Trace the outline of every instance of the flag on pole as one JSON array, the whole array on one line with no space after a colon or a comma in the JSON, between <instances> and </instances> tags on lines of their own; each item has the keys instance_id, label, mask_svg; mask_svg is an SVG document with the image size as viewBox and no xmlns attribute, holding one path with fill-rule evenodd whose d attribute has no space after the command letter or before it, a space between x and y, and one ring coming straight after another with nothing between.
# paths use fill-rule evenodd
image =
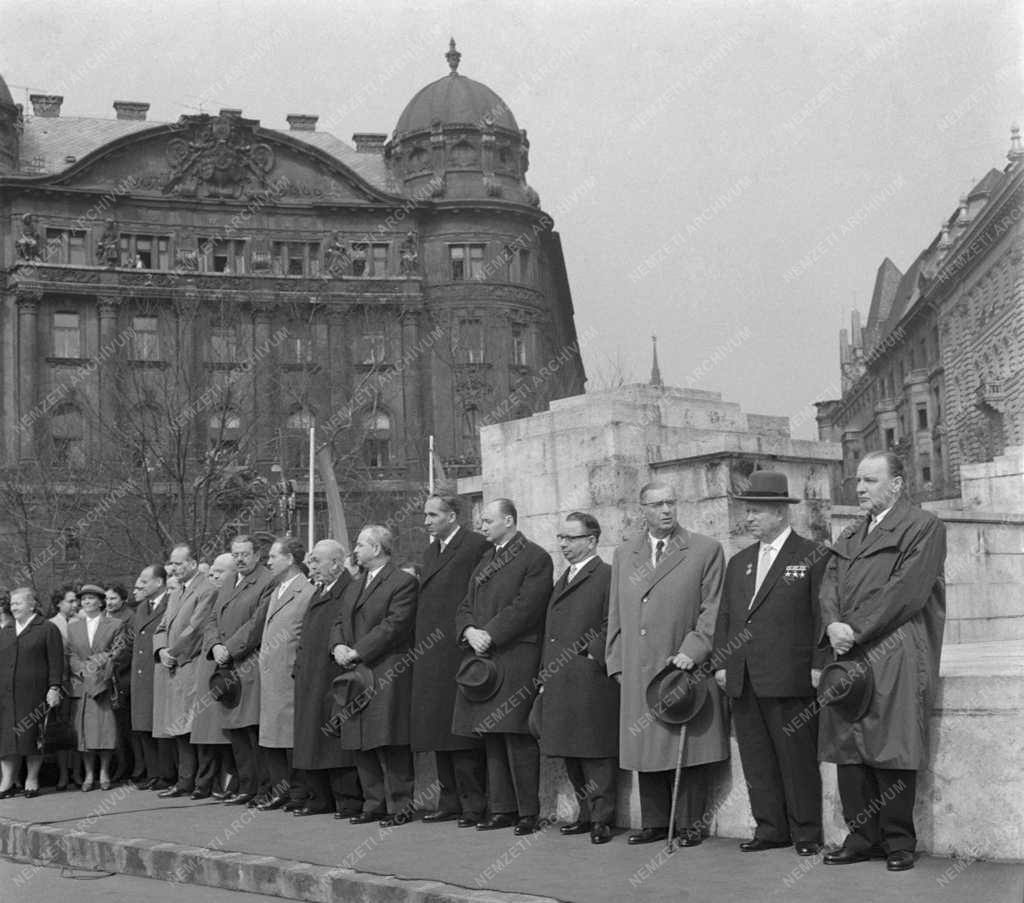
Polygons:
<instances>
[{"instance_id":1,"label":"flag on pole","mask_svg":"<svg viewBox=\"0 0 1024 903\"><path fill-rule=\"evenodd\" d=\"M330 537L336 540L347 550L349 546L349 539L344 511L334 470L333 461L330 448L326 445L317 452L317 464L329 514Z\"/></svg>"}]
</instances>

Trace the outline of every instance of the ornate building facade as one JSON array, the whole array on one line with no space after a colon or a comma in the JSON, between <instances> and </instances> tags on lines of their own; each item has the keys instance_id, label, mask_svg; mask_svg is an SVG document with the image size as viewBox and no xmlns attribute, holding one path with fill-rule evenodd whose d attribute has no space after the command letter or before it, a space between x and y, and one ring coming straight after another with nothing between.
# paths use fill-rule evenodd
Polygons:
<instances>
[{"instance_id":1,"label":"ornate building facade","mask_svg":"<svg viewBox=\"0 0 1024 903\"><path fill-rule=\"evenodd\" d=\"M585 388L570 291L558 234L526 179L531 145L510 110L493 90L459 73L460 55L452 42L446 56L451 72L414 94L391 133L356 133L351 145L317 128L317 115L289 115L287 129L271 128L232 109L161 124L147 120L147 103L115 101L116 119L63 117L59 95L31 95L32 115L16 104L0 78L0 423L0 454L11 493L91 475L93 489L131 485L152 509L180 497L163 539L214 535L220 520L257 528L244 504L266 487L304 488L308 427L315 425L346 497L382 495L378 517L425 483L430 433L449 478L478 470L480 422L526 415ZM266 515L267 530L281 530L274 511L296 507L283 490ZM182 501L205 491L209 504ZM152 546L161 529L152 510Z\"/></svg>"},{"instance_id":2,"label":"ornate building facade","mask_svg":"<svg viewBox=\"0 0 1024 903\"><path fill-rule=\"evenodd\" d=\"M968 192L931 242L904 273L887 257L878 269L866 324L855 311L850 330L840 331L841 399L818 402L819 437L842 443L844 479L838 502L855 503L855 471L864 452L894 448L908 461L911 486L918 499L958 497L960 465L994 460L1006 447L1024 444L1024 163L1019 127L1013 126L1007 167L990 171Z\"/></svg>"}]
</instances>

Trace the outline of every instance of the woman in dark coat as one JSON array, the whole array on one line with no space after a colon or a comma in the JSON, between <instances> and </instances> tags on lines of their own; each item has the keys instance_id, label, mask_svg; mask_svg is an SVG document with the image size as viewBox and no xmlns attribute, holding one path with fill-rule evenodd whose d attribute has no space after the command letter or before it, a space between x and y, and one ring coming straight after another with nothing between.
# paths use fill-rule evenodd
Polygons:
<instances>
[{"instance_id":1,"label":"woman in dark coat","mask_svg":"<svg viewBox=\"0 0 1024 903\"><path fill-rule=\"evenodd\" d=\"M124 661L117 664L114 679L118 687L119 704L115 711L118 740L114 755L115 769L112 779L115 783L135 773L132 766L136 762L142 763L144 759L138 738L132 734L130 718L131 714L130 699L131 654ZM135 645L132 620L134 605L126 588L120 584L112 584L105 589L106 615L118 620L123 624L123 640L130 650ZM141 763L138 772L142 769Z\"/></svg>"},{"instance_id":2,"label":"woman in dark coat","mask_svg":"<svg viewBox=\"0 0 1024 903\"><path fill-rule=\"evenodd\" d=\"M117 723L112 704L114 674L121 663L131 658L125 639L123 622L104 614L104 592L99 586L85 585L78 593L83 617L69 624L67 647L71 692L74 702L73 719L85 768L82 791L90 791L94 784L97 753L100 761L99 785L103 791L110 788L110 759L118 741Z\"/></svg>"},{"instance_id":3,"label":"woman in dark coat","mask_svg":"<svg viewBox=\"0 0 1024 903\"><path fill-rule=\"evenodd\" d=\"M12 796L21 758L25 755L28 764L25 792L26 798L38 796L38 777L42 759L37 747L37 739L46 711L59 705L61 697L60 688L64 670L63 642L58 628L38 615L36 611L37 600L31 588L18 588L12 594L10 607L16 623L0 630L0 787L0 798Z\"/></svg>"}]
</instances>

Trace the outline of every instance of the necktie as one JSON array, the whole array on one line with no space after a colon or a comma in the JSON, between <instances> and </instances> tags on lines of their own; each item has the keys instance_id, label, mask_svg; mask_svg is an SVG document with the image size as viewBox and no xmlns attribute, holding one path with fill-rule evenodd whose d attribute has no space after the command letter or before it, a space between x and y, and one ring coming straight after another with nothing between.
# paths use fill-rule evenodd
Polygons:
<instances>
[{"instance_id":1,"label":"necktie","mask_svg":"<svg viewBox=\"0 0 1024 903\"><path fill-rule=\"evenodd\" d=\"M775 551L773 545L762 545L756 572L754 597L751 600L751 606L771 566Z\"/></svg>"},{"instance_id":2,"label":"necktie","mask_svg":"<svg viewBox=\"0 0 1024 903\"><path fill-rule=\"evenodd\" d=\"M655 545L655 567L659 563L663 555L665 541L661 539L658 539Z\"/></svg>"},{"instance_id":3,"label":"necktie","mask_svg":"<svg viewBox=\"0 0 1024 903\"><path fill-rule=\"evenodd\" d=\"M867 532L869 535L875 528L879 522L876 516L872 516L868 523Z\"/></svg>"},{"instance_id":4,"label":"necktie","mask_svg":"<svg viewBox=\"0 0 1024 903\"><path fill-rule=\"evenodd\" d=\"M566 585L572 582L578 570L576 565L572 565L568 570L566 578Z\"/></svg>"}]
</instances>

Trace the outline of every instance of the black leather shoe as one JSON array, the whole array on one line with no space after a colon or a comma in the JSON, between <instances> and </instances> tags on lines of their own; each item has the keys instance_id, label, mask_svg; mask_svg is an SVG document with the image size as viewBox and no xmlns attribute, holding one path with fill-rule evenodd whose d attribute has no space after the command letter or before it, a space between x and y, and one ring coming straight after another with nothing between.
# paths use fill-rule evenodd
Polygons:
<instances>
[{"instance_id":1,"label":"black leather shoe","mask_svg":"<svg viewBox=\"0 0 1024 903\"><path fill-rule=\"evenodd\" d=\"M382 819L387 817L386 813L376 812L365 812L358 815L354 816L349 819L350 824L357 825L368 824L378 822Z\"/></svg>"},{"instance_id":2,"label":"black leather shoe","mask_svg":"<svg viewBox=\"0 0 1024 903\"><path fill-rule=\"evenodd\" d=\"M820 843L814 842L799 841L794 844L795 851L801 856L814 856L820 853L821 847Z\"/></svg>"},{"instance_id":3,"label":"black leather shoe","mask_svg":"<svg viewBox=\"0 0 1024 903\"><path fill-rule=\"evenodd\" d=\"M15 797L18 793L18 790L16 786L12 784L12 786L0 792L0 799L6 799Z\"/></svg>"},{"instance_id":4,"label":"black leather shoe","mask_svg":"<svg viewBox=\"0 0 1024 903\"><path fill-rule=\"evenodd\" d=\"M627 841L628 845L637 845L658 842L667 839L668 833L667 828L645 828L635 833L629 835Z\"/></svg>"},{"instance_id":5,"label":"black leather shoe","mask_svg":"<svg viewBox=\"0 0 1024 903\"><path fill-rule=\"evenodd\" d=\"M487 831L512 827L516 822L514 815L510 813L498 813L483 821L477 823L476 830L481 831Z\"/></svg>"},{"instance_id":6,"label":"black leather shoe","mask_svg":"<svg viewBox=\"0 0 1024 903\"><path fill-rule=\"evenodd\" d=\"M469 828L478 826L480 820L476 817L463 815L457 820L457 827L462 828Z\"/></svg>"},{"instance_id":7,"label":"black leather shoe","mask_svg":"<svg viewBox=\"0 0 1024 903\"><path fill-rule=\"evenodd\" d=\"M225 805L247 805L255 799L255 794L237 793L223 800Z\"/></svg>"},{"instance_id":8,"label":"black leather shoe","mask_svg":"<svg viewBox=\"0 0 1024 903\"><path fill-rule=\"evenodd\" d=\"M347 820L357 816L361 815L361 810L351 809L345 809L340 811L335 812L333 818L340 820Z\"/></svg>"},{"instance_id":9,"label":"black leather shoe","mask_svg":"<svg viewBox=\"0 0 1024 903\"><path fill-rule=\"evenodd\" d=\"M427 824L445 822L455 820L459 818L460 813L453 811L443 810L440 810L423 815L422 821Z\"/></svg>"},{"instance_id":10,"label":"black leather shoe","mask_svg":"<svg viewBox=\"0 0 1024 903\"><path fill-rule=\"evenodd\" d=\"M161 789L157 787L158 779L152 778L136 784L136 789L148 791L150 790Z\"/></svg>"},{"instance_id":11,"label":"black leather shoe","mask_svg":"<svg viewBox=\"0 0 1024 903\"><path fill-rule=\"evenodd\" d=\"M296 817L305 817L317 815L324 815L331 814L328 809L304 806L302 808L292 811L292 815ZM339 813L333 813L336 819L348 817Z\"/></svg>"},{"instance_id":12,"label":"black leather shoe","mask_svg":"<svg viewBox=\"0 0 1024 903\"><path fill-rule=\"evenodd\" d=\"M593 824L590 830L590 840L592 844L603 844L611 841L611 830L609 826L605 824Z\"/></svg>"},{"instance_id":13,"label":"black leather shoe","mask_svg":"<svg viewBox=\"0 0 1024 903\"><path fill-rule=\"evenodd\" d=\"M675 839L675 843L680 847L693 847L701 845L703 838L701 831L690 829L683 832Z\"/></svg>"},{"instance_id":14,"label":"black leather shoe","mask_svg":"<svg viewBox=\"0 0 1024 903\"><path fill-rule=\"evenodd\" d=\"M400 814L387 816L379 820L379 826L386 828L392 828L409 824L412 820L412 815L405 813L398 813Z\"/></svg>"},{"instance_id":15,"label":"black leather shoe","mask_svg":"<svg viewBox=\"0 0 1024 903\"><path fill-rule=\"evenodd\" d=\"M210 798L214 794L209 790L196 789L191 793L190 798L193 800L202 800Z\"/></svg>"},{"instance_id":16,"label":"black leather shoe","mask_svg":"<svg viewBox=\"0 0 1024 903\"><path fill-rule=\"evenodd\" d=\"M886 859L886 867L888 871L903 871L913 869L915 862L915 857L913 852L908 850L899 850L889 853Z\"/></svg>"},{"instance_id":17,"label":"black leather shoe","mask_svg":"<svg viewBox=\"0 0 1024 903\"><path fill-rule=\"evenodd\" d=\"M175 786L171 782L161 779L156 779L148 789L157 792L172 788Z\"/></svg>"},{"instance_id":18,"label":"black leather shoe","mask_svg":"<svg viewBox=\"0 0 1024 903\"><path fill-rule=\"evenodd\" d=\"M38 797L39 793L39 788L33 788L31 789L25 789L23 793L23 797L29 799Z\"/></svg>"},{"instance_id":19,"label":"black leather shoe","mask_svg":"<svg viewBox=\"0 0 1024 903\"><path fill-rule=\"evenodd\" d=\"M875 857L868 851L855 850L844 846L825 853L823 860L824 864L833 865L851 864L868 861Z\"/></svg>"},{"instance_id":20,"label":"black leather shoe","mask_svg":"<svg viewBox=\"0 0 1024 903\"><path fill-rule=\"evenodd\" d=\"M289 798L276 794L256 804L255 808L261 811L272 811L278 809L283 808Z\"/></svg>"},{"instance_id":21,"label":"black leather shoe","mask_svg":"<svg viewBox=\"0 0 1024 903\"><path fill-rule=\"evenodd\" d=\"M744 852L755 852L786 847L790 846L790 841L770 841L756 837L751 840L742 842L739 845L740 850Z\"/></svg>"},{"instance_id":22,"label":"black leather shoe","mask_svg":"<svg viewBox=\"0 0 1024 903\"><path fill-rule=\"evenodd\" d=\"M234 791L220 790L218 791L211 791L210 796L214 799L223 802L235 795Z\"/></svg>"},{"instance_id":23,"label":"black leather shoe","mask_svg":"<svg viewBox=\"0 0 1024 903\"><path fill-rule=\"evenodd\" d=\"M306 808L306 803L303 801L291 799L284 804L283 809L288 812L294 812Z\"/></svg>"},{"instance_id":24,"label":"black leather shoe","mask_svg":"<svg viewBox=\"0 0 1024 903\"><path fill-rule=\"evenodd\" d=\"M560 826L559 830L560 834L567 836L582 834L589 832L591 829L591 823L588 821L579 821Z\"/></svg>"},{"instance_id":25,"label":"black leather shoe","mask_svg":"<svg viewBox=\"0 0 1024 903\"><path fill-rule=\"evenodd\" d=\"M157 792L157 796L160 798L175 798L190 795L191 792L186 790L180 789L175 786L173 786Z\"/></svg>"},{"instance_id":26,"label":"black leather shoe","mask_svg":"<svg viewBox=\"0 0 1024 903\"><path fill-rule=\"evenodd\" d=\"M513 833L518 836L528 835L534 833L537 829L537 816L527 816L519 819L515 825Z\"/></svg>"}]
</instances>

